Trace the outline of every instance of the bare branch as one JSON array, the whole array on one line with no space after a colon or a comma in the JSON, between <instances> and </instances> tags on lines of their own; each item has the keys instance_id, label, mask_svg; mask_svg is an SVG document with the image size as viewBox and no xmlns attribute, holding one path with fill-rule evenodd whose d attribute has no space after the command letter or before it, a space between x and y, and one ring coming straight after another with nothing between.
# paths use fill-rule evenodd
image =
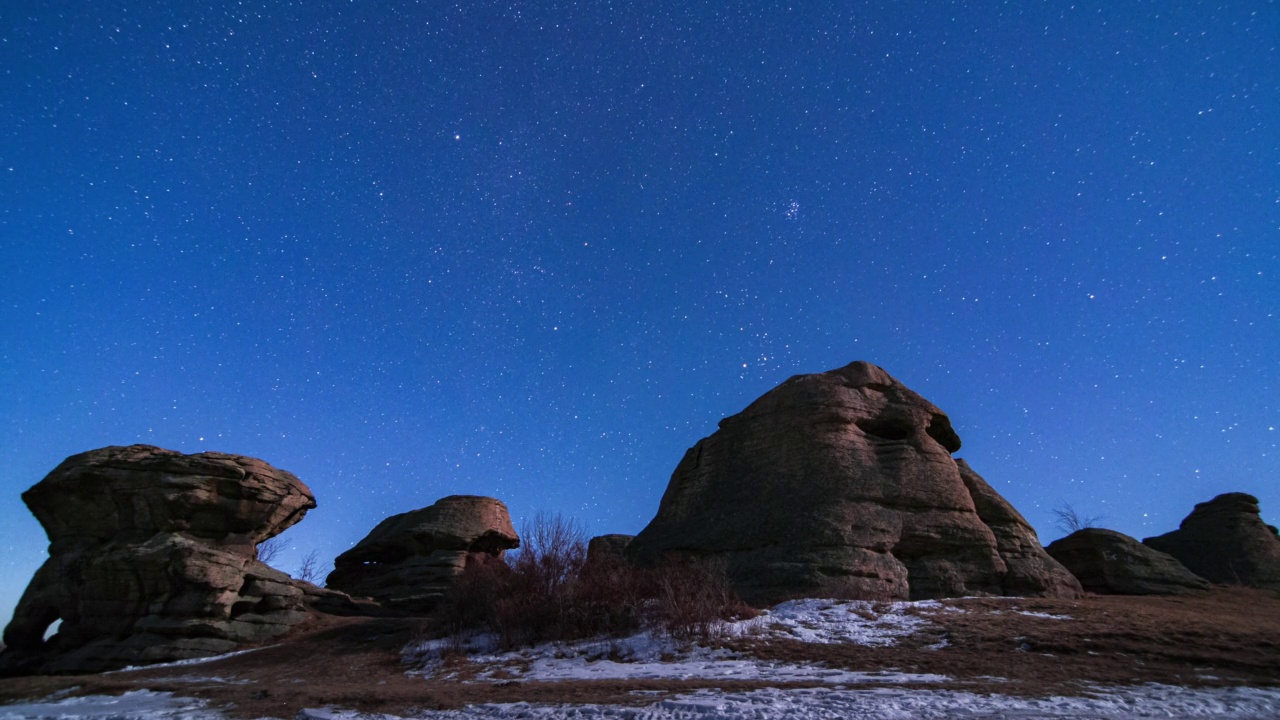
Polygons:
<instances>
[{"instance_id":1,"label":"bare branch","mask_svg":"<svg viewBox=\"0 0 1280 720\"><path fill-rule=\"evenodd\" d=\"M1083 529L1094 528L1105 516L1101 515L1095 516L1085 516L1078 513L1075 508L1066 502L1062 502L1056 507L1052 511L1056 519L1056 525L1063 532L1068 535Z\"/></svg>"},{"instance_id":2,"label":"bare branch","mask_svg":"<svg viewBox=\"0 0 1280 720\"><path fill-rule=\"evenodd\" d=\"M284 549L285 545L278 535L264 541L257 546L257 559L265 564L269 564L275 560Z\"/></svg>"}]
</instances>

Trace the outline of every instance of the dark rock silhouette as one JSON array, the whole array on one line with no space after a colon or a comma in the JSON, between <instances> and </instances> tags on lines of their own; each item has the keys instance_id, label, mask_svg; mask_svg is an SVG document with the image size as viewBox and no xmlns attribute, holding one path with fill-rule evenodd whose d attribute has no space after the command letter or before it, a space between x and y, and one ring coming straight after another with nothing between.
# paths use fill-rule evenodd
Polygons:
<instances>
[{"instance_id":1,"label":"dark rock silhouette","mask_svg":"<svg viewBox=\"0 0 1280 720\"><path fill-rule=\"evenodd\" d=\"M326 586L356 596L368 596L390 609L413 613L428 612L437 605L453 582L468 564L502 559L506 550L518 547L519 541L505 505L494 498L475 496L448 496L428 507L392 516L382 521L363 540L335 559L335 570L327 577Z\"/></svg>"},{"instance_id":2,"label":"dark rock silhouette","mask_svg":"<svg viewBox=\"0 0 1280 720\"><path fill-rule=\"evenodd\" d=\"M21 496L50 537L49 558L35 574L3 635L7 648L0 657L0 670L7 672L81 672L205 656L229 651L241 644L268 639L307 619L307 592L286 575L256 560L256 545L297 523L316 502L308 488L293 475L254 458L211 452L188 455L147 445L105 447L70 457ZM320 591L311 596L340 604L337 594ZM57 634L45 642L45 632L60 619Z\"/></svg>"},{"instance_id":3,"label":"dark rock silhouette","mask_svg":"<svg viewBox=\"0 0 1280 720\"><path fill-rule=\"evenodd\" d=\"M628 546L635 537L631 535L621 534L607 534L591 538L587 547L587 562L607 557L611 558L622 559Z\"/></svg>"},{"instance_id":4,"label":"dark rock silhouette","mask_svg":"<svg viewBox=\"0 0 1280 720\"><path fill-rule=\"evenodd\" d=\"M1280 590L1280 538L1276 527L1268 525L1261 519L1258 498L1244 493L1234 492L1219 495L1208 502L1198 503L1176 531L1144 539L1144 544L1175 557L1192 572L1215 583L1232 584Z\"/></svg>"},{"instance_id":5,"label":"dark rock silhouette","mask_svg":"<svg viewBox=\"0 0 1280 720\"><path fill-rule=\"evenodd\" d=\"M720 430L691 447L674 472L655 519L627 546L627 557L648 564L670 554L721 563L742 598L757 604L795 596L828 595L863 598L923 598L977 594L1079 595L1077 580L1043 551L1033 530L986 482L950 456L961 446L946 414L875 365L859 361L837 370L793 377L720 424Z\"/></svg>"},{"instance_id":6,"label":"dark rock silhouette","mask_svg":"<svg viewBox=\"0 0 1280 720\"><path fill-rule=\"evenodd\" d=\"M1075 532L1048 545L1046 551L1076 576L1085 590L1100 594L1143 595L1173 595L1209 589L1210 583L1188 570L1173 557L1143 544L1131 537L1109 529L1087 528Z\"/></svg>"}]
</instances>

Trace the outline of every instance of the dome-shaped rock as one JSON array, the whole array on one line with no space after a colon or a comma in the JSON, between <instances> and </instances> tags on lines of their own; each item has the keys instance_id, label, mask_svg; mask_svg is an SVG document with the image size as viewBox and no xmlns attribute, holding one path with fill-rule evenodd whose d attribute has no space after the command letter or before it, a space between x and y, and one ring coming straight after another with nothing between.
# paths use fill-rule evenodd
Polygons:
<instances>
[{"instance_id":1,"label":"dome-shaped rock","mask_svg":"<svg viewBox=\"0 0 1280 720\"><path fill-rule=\"evenodd\" d=\"M1046 551L1076 576L1085 590L1100 594L1141 595L1170 595L1208 589L1211 584L1188 570L1173 557L1143 544L1131 537L1112 530L1086 527L1048 545Z\"/></svg>"},{"instance_id":2,"label":"dome-shaped rock","mask_svg":"<svg viewBox=\"0 0 1280 720\"><path fill-rule=\"evenodd\" d=\"M655 519L627 546L627 557L650 563L667 554L718 560L743 598L758 603L789 597L818 594L863 598L924 598L982 593L1075 596L1081 591L1074 578L1043 551L1030 525L974 472L951 457L961 443L943 412L872 363L857 362L831 372L794 376L738 413L721 421L719 430L690 448L674 472Z\"/></svg>"}]
</instances>

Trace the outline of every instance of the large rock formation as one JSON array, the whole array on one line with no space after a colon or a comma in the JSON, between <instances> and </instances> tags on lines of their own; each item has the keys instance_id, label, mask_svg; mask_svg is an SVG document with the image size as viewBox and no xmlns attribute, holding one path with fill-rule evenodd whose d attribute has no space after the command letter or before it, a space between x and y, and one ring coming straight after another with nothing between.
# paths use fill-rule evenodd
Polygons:
<instances>
[{"instance_id":1,"label":"large rock formation","mask_svg":"<svg viewBox=\"0 0 1280 720\"><path fill-rule=\"evenodd\" d=\"M519 541L505 505L494 498L475 496L448 496L425 508L392 516L379 523L362 541L335 559L335 570L327 577L326 586L354 595L371 597L390 608L407 612L427 612L437 605L454 580L468 564L500 560L507 549L519 547Z\"/></svg>"},{"instance_id":2,"label":"large rock formation","mask_svg":"<svg viewBox=\"0 0 1280 720\"><path fill-rule=\"evenodd\" d=\"M1210 585L1207 581L1189 571L1173 557L1140 543L1134 538L1112 530L1097 528L1087 528L1075 532L1048 545L1046 551L1076 576L1085 590L1100 594L1143 595L1173 595L1208 589Z\"/></svg>"},{"instance_id":3,"label":"large rock formation","mask_svg":"<svg viewBox=\"0 0 1280 720\"><path fill-rule=\"evenodd\" d=\"M1143 540L1144 544L1173 556L1194 573L1213 582L1280 590L1280 538L1276 527L1268 525L1261 519L1258 499L1251 495L1236 492L1223 494L1197 505L1176 531Z\"/></svg>"},{"instance_id":4,"label":"large rock formation","mask_svg":"<svg viewBox=\"0 0 1280 720\"><path fill-rule=\"evenodd\" d=\"M627 556L648 563L666 555L716 559L745 600L760 603L793 596L818 594L863 598L921 598L975 594L1079 595L1077 580L1043 551L1033 530L1017 512L973 471L950 456L961 446L946 414L875 365L858 361L838 370L793 377L720 424L720 430L691 447L674 472L655 519L628 545Z\"/></svg>"},{"instance_id":5,"label":"large rock formation","mask_svg":"<svg viewBox=\"0 0 1280 720\"><path fill-rule=\"evenodd\" d=\"M256 545L298 522L316 502L308 488L293 475L254 458L211 452L188 455L147 445L106 447L70 457L21 496L50 537L49 558L35 574L3 635L7 647L0 659L0 669L9 672L79 672L218 654L283 632L309 616L304 612L305 592L286 575L256 560ZM56 635L45 641L46 630L60 619Z\"/></svg>"}]
</instances>

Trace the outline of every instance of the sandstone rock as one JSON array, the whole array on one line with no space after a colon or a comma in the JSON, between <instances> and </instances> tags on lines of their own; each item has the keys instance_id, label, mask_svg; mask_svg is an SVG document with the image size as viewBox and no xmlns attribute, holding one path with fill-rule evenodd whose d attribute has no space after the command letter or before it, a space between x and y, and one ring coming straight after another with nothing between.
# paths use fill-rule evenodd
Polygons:
<instances>
[{"instance_id":1,"label":"sandstone rock","mask_svg":"<svg viewBox=\"0 0 1280 720\"><path fill-rule=\"evenodd\" d=\"M335 558L335 570L327 577L326 586L354 595L371 597L387 607L408 612L427 612L438 603L455 578L468 564L502 557L505 551L519 546L519 539L512 526L507 508L502 502L493 498L474 496L449 496L428 507L386 518L354 547Z\"/></svg>"},{"instance_id":2,"label":"sandstone rock","mask_svg":"<svg viewBox=\"0 0 1280 720\"><path fill-rule=\"evenodd\" d=\"M650 563L666 555L713 559L724 566L737 591L749 602L764 603L787 597L816 594L863 598L896 599L985 594L1077 595L1081 590L1073 577L1044 552L1028 524L977 475L951 458L961 443L946 414L876 366L858 361L838 370L793 377L720 424L720 430L691 447L674 472L655 519L627 547L628 558Z\"/></svg>"},{"instance_id":3,"label":"sandstone rock","mask_svg":"<svg viewBox=\"0 0 1280 720\"><path fill-rule=\"evenodd\" d=\"M298 522L316 504L308 488L293 475L254 458L210 452L188 455L147 445L108 447L72 456L21 496L50 537L49 557L26 589L3 636L7 648L0 658L0 670L8 672L80 672L110 669L124 665L184 659L227 651L242 643L260 641L278 634L306 618L304 596L287 575L256 561L256 545ZM46 643L42 637L55 620L62 620L57 634Z\"/></svg>"},{"instance_id":4,"label":"sandstone rock","mask_svg":"<svg viewBox=\"0 0 1280 720\"><path fill-rule=\"evenodd\" d=\"M1268 525L1261 520L1258 499L1251 495L1236 492L1223 494L1197 505L1176 531L1142 540L1144 544L1175 557L1192 572L1214 583L1233 584L1280 590L1280 538L1276 527Z\"/></svg>"},{"instance_id":5,"label":"sandstone rock","mask_svg":"<svg viewBox=\"0 0 1280 720\"><path fill-rule=\"evenodd\" d=\"M962 481L969 492L980 520L990 528L996 539L997 552L1008 567L1000 588L1004 595L1045 595L1055 597L1075 597L1081 590L1076 578L1068 572L1064 573L1060 563L1041 546L1035 531L1013 506L998 493L962 459L955 460Z\"/></svg>"},{"instance_id":6,"label":"sandstone rock","mask_svg":"<svg viewBox=\"0 0 1280 720\"><path fill-rule=\"evenodd\" d=\"M1189 571L1173 557L1142 544L1132 537L1108 529L1085 528L1047 545L1046 551L1076 576L1085 590L1100 594L1141 595L1173 595L1208 589L1210 585L1207 581Z\"/></svg>"}]
</instances>

